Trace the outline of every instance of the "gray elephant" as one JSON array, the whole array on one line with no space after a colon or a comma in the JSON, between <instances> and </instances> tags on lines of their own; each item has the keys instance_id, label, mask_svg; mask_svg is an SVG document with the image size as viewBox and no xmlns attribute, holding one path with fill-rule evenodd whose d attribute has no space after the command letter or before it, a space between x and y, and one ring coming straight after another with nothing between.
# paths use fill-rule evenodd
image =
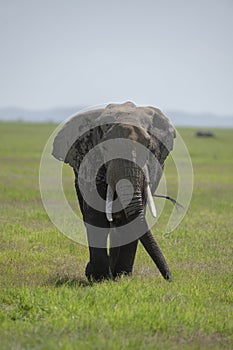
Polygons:
<instances>
[{"instance_id":1,"label":"gray elephant","mask_svg":"<svg viewBox=\"0 0 233 350\"><path fill-rule=\"evenodd\" d=\"M79 114L66 123L54 139L53 150L53 156L58 159L67 163L73 168L75 177L75 186L83 218L86 228L90 255L90 259L86 267L86 277L92 281L100 281L106 278L115 278L121 274L131 275L138 243L139 239L166 280L172 280L172 276L164 257L149 229L145 218L146 204L150 207L153 216L156 216L156 211L152 197L159 183L163 170L165 160L172 148L175 135L175 129L159 109L152 107L140 107L130 102L120 104L111 104L103 108L92 110ZM110 247L108 252L107 241L110 236Z\"/></svg>"}]
</instances>

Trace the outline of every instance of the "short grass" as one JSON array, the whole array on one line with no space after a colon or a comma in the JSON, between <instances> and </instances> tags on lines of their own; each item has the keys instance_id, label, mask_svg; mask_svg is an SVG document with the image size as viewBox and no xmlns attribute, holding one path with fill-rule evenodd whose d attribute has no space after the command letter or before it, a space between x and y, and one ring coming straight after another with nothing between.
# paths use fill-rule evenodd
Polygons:
<instances>
[{"instance_id":1,"label":"short grass","mask_svg":"<svg viewBox=\"0 0 233 350\"><path fill-rule=\"evenodd\" d=\"M214 130L216 137L211 139L196 139L194 129L180 129L192 157L195 179L193 196L190 208L185 218L178 228L169 235L163 234L166 219L172 209L171 204L167 203L162 217L153 232L167 259L174 276L174 283L166 283L141 246L138 250L133 277L91 285L85 279L84 270L88 257L87 248L67 239L51 224L43 208L38 187L38 173L40 158L45 142L55 126L50 124L0 123L0 235L0 349L174 349L233 349L233 294L232 244L233 222L233 130ZM65 173L67 189L71 202L76 205L72 172L67 169ZM172 169L172 163L168 161L166 170L170 182L175 181Z\"/></svg>"}]
</instances>

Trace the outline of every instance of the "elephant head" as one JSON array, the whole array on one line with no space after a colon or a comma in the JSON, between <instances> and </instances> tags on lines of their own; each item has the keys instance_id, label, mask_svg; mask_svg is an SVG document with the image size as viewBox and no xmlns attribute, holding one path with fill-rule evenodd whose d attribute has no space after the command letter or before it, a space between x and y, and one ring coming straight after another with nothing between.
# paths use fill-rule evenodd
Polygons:
<instances>
[{"instance_id":1,"label":"elephant head","mask_svg":"<svg viewBox=\"0 0 233 350\"><path fill-rule=\"evenodd\" d=\"M118 202L124 210L127 221L140 214L142 220L146 198L149 199L149 205L154 217L156 212L153 201L151 201L151 191L149 186L148 171L148 165L147 163L149 156L148 148L150 143L150 135L143 129L135 125L120 123L122 124L114 124L105 134L103 138L104 141L108 140L109 141L103 152L104 156L107 152L107 159L111 158L106 165L106 181L108 185L106 203L106 213L109 221L113 221L113 217L118 215L112 215L113 210L112 205L114 198L114 194L117 194Z\"/></svg>"},{"instance_id":2,"label":"elephant head","mask_svg":"<svg viewBox=\"0 0 233 350\"><path fill-rule=\"evenodd\" d=\"M76 116L66 123L54 140L53 154L55 158L70 164L74 169L76 174L84 183L88 183L88 187L94 185L93 177L97 182L106 184L105 199L105 212L107 220L113 225L118 227L126 223L136 220L137 224L134 228L139 224L143 232L141 239L143 244L156 263L165 278L169 279L169 270L163 257L161 259L166 271L163 273L159 267L158 252L162 254L155 242L147 227L145 219L145 205L147 201L154 217L156 213L152 196L158 185L163 171L164 161L173 147L173 141L175 137L175 129L159 109L152 107L138 107L130 101L122 104L110 104L106 108L89 111ZM84 158L95 148L97 149L93 156L85 166L81 167Z\"/></svg>"}]
</instances>

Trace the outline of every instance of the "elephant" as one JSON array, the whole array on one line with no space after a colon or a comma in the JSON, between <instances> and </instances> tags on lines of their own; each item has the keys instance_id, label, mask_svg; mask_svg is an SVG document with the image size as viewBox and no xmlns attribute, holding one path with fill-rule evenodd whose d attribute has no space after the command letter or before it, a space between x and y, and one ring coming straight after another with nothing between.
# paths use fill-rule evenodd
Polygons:
<instances>
[{"instance_id":1,"label":"elephant","mask_svg":"<svg viewBox=\"0 0 233 350\"><path fill-rule=\"evenodd\" d=\"M147 203L151 210L152 215L156 217L156 210L152 197L157 188L163 172L165 159L172 150L176 134L175 129L166 116L157 108L150 106L136 106L132 101L119 104L109 104L105 107L86 111L76 115L67 122L57 134L54 140L52 153L55 158L68 164L74 169L75 187L81 212L86 229L89 249L89 259L85 271L86 276L89 281L101 281L105 279L115 279L119 276L132 274L138 243L140 241L157 266L163 277L169 281L173 280L172 274L161 251L150 230L145 216ZM108 250L108 239L110 239L110 246Z\"/></svg>"}]
</instances>

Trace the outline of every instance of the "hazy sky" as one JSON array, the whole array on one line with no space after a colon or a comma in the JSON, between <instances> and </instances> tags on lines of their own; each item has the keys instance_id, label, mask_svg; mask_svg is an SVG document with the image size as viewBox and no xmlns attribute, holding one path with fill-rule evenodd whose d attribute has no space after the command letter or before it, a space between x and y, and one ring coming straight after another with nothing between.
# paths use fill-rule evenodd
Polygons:
<instances>
[{"instance_id":1,"label":"hazy sky","mask_svg":"<svg viewBox=\"0 0 233 350\"><path fill-rule=\"evenodd\" d=\"M108 102L131 100L139 104L151 104L166 110L185 110L191 112L212 112L222 114L233 114L233 0L100 0L0 0L0 107L11 106L39 109L61 106L90 105Z\"/></svg>"}]
</instances>

